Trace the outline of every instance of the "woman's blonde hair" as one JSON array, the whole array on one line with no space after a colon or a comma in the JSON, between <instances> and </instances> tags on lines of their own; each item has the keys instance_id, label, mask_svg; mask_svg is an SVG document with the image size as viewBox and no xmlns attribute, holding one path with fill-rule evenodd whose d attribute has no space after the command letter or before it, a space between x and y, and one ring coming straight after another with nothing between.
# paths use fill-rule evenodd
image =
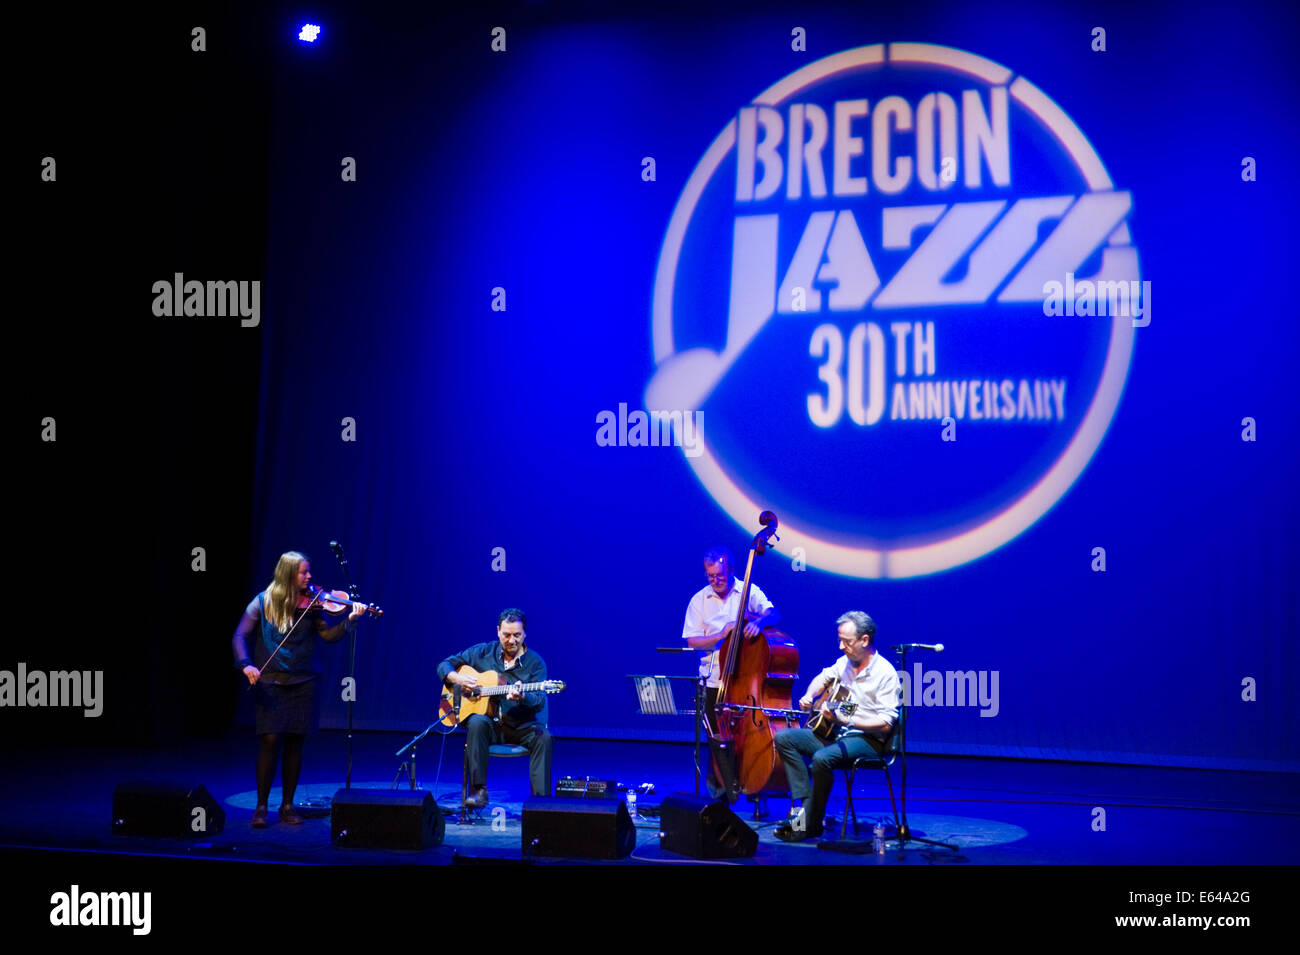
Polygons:
<instances>
[{"instance_id":1,"label":"woman's blonde hair","mask_svg":"<svg viewBox=\"0 0 1300 955\"><path fill-rule=\"evenodd\" d=\"M297 594L297 579L302 563L309 560L305 555L295 551L290 551L281 555L277 563L272 580L266 589L265 606L266 617L277 629L281 634L287 633L296 610Z\"/></svg>"}]
</instances>

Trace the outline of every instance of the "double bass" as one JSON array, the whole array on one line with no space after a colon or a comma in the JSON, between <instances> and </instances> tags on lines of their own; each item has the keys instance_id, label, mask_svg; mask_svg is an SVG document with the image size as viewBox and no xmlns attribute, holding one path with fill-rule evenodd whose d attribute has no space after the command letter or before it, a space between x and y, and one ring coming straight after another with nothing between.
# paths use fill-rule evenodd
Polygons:
<instances>
[{"instance_id":1,"label":"double bass","mask_svg":"<svg viewBox=\"0 0 1300 955\"><path fill-rule=\"evenodd\" d=\"M778 629L766 628L752 639L744 634L754 556L764 554L779 525L775 513L765 510L758 519L764 529L755 536L748 555L737 617L729 635L719 644L720 680L716 709L716 726L710 727L715 739L734 755L735 780L740 792L751 795L789 792L783 765L774 747L775 734L782 729L799 727L798 719L790 714L799 659L797 645Z\"/></svg>"}]
</instances>

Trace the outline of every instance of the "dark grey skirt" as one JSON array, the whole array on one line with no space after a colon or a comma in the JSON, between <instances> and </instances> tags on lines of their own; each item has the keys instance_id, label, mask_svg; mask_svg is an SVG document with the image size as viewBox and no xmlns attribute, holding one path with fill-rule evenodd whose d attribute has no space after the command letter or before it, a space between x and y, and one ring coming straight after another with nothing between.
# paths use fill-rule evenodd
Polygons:
<instances>
[{"instance_id":1,"label":"dark grey skirt","mask_svg":"<svg viewBox=\"0 0 1300 955\"><path fill-rule=\"evenodd\" d=\"M285 733L306 734L310 731L314 716L315 678L303 682L286 685L260 681L255 687L255 734Z\"/></svg>"}]
</instances>

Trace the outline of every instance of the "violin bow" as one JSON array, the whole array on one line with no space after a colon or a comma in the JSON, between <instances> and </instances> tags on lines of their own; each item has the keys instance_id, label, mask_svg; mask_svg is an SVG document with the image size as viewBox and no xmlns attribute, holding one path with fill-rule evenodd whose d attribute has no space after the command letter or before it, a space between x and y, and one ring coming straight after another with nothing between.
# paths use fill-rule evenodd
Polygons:
<instances>
[{"instance_id":1,"label":"violin bow","mask_svg":"<svg viewBox=\"0 0 1300 955\"><path fill-rule=\"evenodd\" d=\"M314 593L311 601L297 620L291 626L283 638L267 659L268 664L273 661L277 653L292 634L300 622L306 618L313 607L320 599L322 591L319 589ZM264 668L258 668L258 673L259 681Z\"/></svg>"}]
</instances>

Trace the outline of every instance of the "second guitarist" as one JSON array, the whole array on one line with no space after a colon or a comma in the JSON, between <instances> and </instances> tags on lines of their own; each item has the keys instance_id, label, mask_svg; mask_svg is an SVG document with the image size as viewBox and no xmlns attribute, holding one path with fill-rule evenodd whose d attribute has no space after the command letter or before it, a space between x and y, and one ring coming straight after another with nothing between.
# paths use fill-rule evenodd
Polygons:
<instances>
[{"instance_id":1,"label":"second guitarist","mask_svg":"<svg viewBox=\"0 0 1300 955\"><path fill-rule=\"evenodd\" d=\"M862 611L847 611L837 619L837 631L842 657L813 678L804 697L799 700L800 709L810 709L815 696L838 681L839 687L847 688L843 705L822 704L822 713L838 724L829 744L810 728L783 730L775 736L775 748L784 763L794 801L806 801L800 817L776 829L776 837L792 843L822 836L823 817L836 769L849 768L859 756L872 755L890 734L897 719L901 684L894 666L875 651L876 624ZM803 757L811 757L811 784Z\"/></svg>"},{"instance_id":2,"label":"second guitarist","mask_svg":"<svg viewBox=\"0 0 1300 955\"><path fill-rule=\"evenodd\" d=\"M511 689L501 700L497 720L481 714L471 715L465 722L467 734L467 781L465 805L480 809L488 804L486 784L489 746L497 742L523 746L530 754L530 788L533 796L549 796L552 759L552 739L543 719L547 695L542 691L526 693ZM497 671L503 684L540 683L547 681L547 666L539 654L526 646L526 616L518 608L507 608L498 615L497 641L478 644L450 656L439 664L437 674L441 684L450 687L459 686L462 693L472 692L477 685L476 678L455 672L465 666L481 672Z\"/></svg>"}]
</instances>

